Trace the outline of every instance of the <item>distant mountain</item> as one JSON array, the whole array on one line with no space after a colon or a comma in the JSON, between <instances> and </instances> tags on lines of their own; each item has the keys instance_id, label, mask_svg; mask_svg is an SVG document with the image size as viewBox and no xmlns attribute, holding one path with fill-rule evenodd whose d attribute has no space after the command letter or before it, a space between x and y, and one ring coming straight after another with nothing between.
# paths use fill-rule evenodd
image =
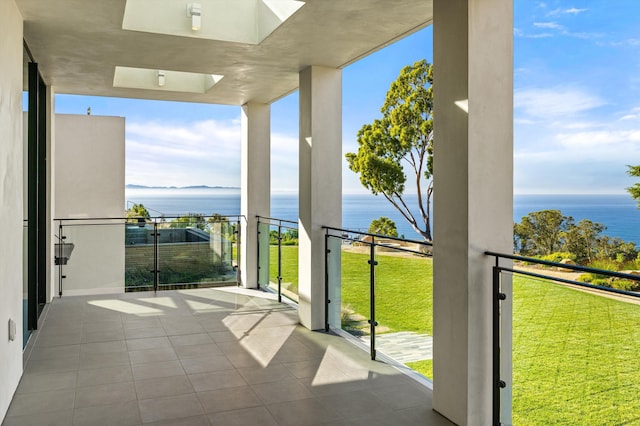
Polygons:
<instances>
[{"instance_id":1,"label":"distant mountain","mask_svg":"<svg viewBox=\"0 0 640 426\"><path fill-rule=\"evenodd\" d=\"M125 187L127 189L241 189L238 187L212 186L202 185L186 186L182 187L170 186L169 187L165 186L150 186L130 184L126 184Z\"/></svg>"}]
</instances>

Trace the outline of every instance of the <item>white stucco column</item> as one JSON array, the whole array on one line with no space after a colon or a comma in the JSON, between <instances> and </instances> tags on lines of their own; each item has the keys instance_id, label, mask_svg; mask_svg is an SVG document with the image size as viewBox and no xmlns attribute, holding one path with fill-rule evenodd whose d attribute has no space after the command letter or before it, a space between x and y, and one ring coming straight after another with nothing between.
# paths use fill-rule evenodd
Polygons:
<instances>
[{"instance_id":1,"label":"white stucco column","mask_svg":"<svg viewBox=\"0 0 640 426\"><path fill-rule=\"evenodd\" d=\"M491 425L492 405L492 266L494 260L483 254L486 250L510 253L512 249L513 163L513 0L434 0L434 97L435 107L434 170L435 174L434 229L434 409L460 425Z\"/></svg>"},{"instance_id":2,"label":"white stucco column","mask_svg":"<svg viewBox=\"0 0 640 426\"><path fill-rule=\"evenodd\" d=\"M341 70L316 66L312 66L300 71L300 95L299 183L299 314L301 324L310 329L319 329L324 327L324 292L325 276L324 231L321 226L340 227L342 222L342 203L341 199L342 187L342 81Z\"/></svg>"},{"instance_id":3,"label":"white stucco column","mask_svg":"<svg viewBox=\"0 0 640 426\"><path fill-rule=\"evenodd\" d=\"M248 288L256 288L258 283L258 260L257 215L268 217L270 213L270 105L258 103L249 103L242 106L242 116L241 120L242 132L241 167L241 214L247 219L241 219L240 273L242 285Z\"/></svg>"}]
</instances>

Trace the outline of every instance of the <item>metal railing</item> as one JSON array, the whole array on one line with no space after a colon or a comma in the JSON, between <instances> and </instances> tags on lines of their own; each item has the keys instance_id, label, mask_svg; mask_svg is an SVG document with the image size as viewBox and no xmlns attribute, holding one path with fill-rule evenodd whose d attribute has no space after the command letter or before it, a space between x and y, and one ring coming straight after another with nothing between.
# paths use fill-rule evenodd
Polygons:
<instances>
[{"instance_id":1,"label":"metal railing","mask_svg":"<svg viewBox=\"0 0 640 426\"><path fill-rule=\"evenodd\" d=\"M501 377L501 351L513 351L512 347L503 347L501 339L502 331L502 302L513 303L513 295L503 289L502 282L502 274L506 273L534 278L545 283L560 285L591 291L604 295L624 296L640 301L640 293L594 284L522 269L522 267L506 266L500 266L500 259L519 262L524 264L555 268L562 271L576 272L632 281L640 283L640 276L626 273L599 269L577 265L553 262L529 257L489 251L484 254L495 258L495 264L492 269L493 273L493 388L493 425L500 425L505 414L501 412L501 390L508 386L508 382ZM512 413L508 410L506 423L510 424ZM511 333L511 318L507 318L509 326L508 332ZM603 423L608 419L602 419Z\"/></svg>"},{"instance_id":2,"label":"metal railing","mask_svg":"<svg viewBox=\"0 0 640 426\"><path fill-rule=\"evenodd\" d=\"M231 216L208 216L191 214L182 216L111 218L82 218L54 219L57 223L56 243L54 258L58 271L58 292L61 297L64 289L69 294L87 294L114 291L133 291L187 288L220 285L239 284L240 230L244 217L239 215Z\"/></svg>"},{"instance_id":3,"label":"metal railing","mask_svg":"<svg viewBox=\"0 0 640 426\"><path fill-rule=\"evenodd\" d=\"M431 256L432 244L425 241L410 240L365 232L333 227L323 227L325 231L325 330L329 331L333 323L334 327L342 329L342 319L330 317L342 316L342 306L332 306L336 304L343 305L344 301L340 292L331 282L333 273L341 272L332 269L338 269L338 265L342 265L341 261L331 257L341 255L343 244L357 244L368 248L368 256L367 260L369 280L368 286L369 308L367 321L369 334L368 339L371 359L375 360L377 356L376 337L376 329L379 325L377 314L378 302L376 294L377 287L381 284L380 278L376 273L376 268L380 264L376 253L377 249L394 252L401 252L424 257ZM346 286L345 282L340 282L339 287ZM342 281L336 277L335 281ZM408 246L413 244L413 248Z\"/></svg>"},{"instance_id":4,"label":"metal railing","mask_svg":"<svg viewBox=\"0 0 640 426\"><path fill-rule=\"evenodd\" d=\"M275 278L277 285L278 302L282 302L283 293L290 301L298 302L297 291L297 267L294 272L288 270L287 273L291 275L290 281L283 289L283 239L287 236L293 239L288 240L294 242L297 247L297 240L298 222L276 218L257 216L258 226L258 287L263 288L270 289L272 274L272 266L276 267ZM271 265L271 250L274 245L276 249L276 261L275 265ZM297 265L297 249L295 253L296 260L295 265ZM275 244L274 244L273 237L275 237ZM275 236L271 233L275 231Z\"/></svg>"}]
</instances>

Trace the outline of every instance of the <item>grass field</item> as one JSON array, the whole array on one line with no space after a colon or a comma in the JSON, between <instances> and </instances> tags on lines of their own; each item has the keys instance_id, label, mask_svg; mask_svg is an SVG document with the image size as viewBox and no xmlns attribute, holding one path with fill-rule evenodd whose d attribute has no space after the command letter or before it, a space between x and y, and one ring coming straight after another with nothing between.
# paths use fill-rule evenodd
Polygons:
<instances>
[{"instance_id":1,"label":"grass field","mask_svg":"<svg viewBox=\"0 0 640 426\"><path fill-rule=\"evenodd\" d=\"M637 363L640 356L640 306L611 299L543 281L521 277L514 277L513 359L513 422L518 425L562 424L581 425L601 425L640 424L640 368ZM431 260L423 258L404 258L378 255L376 271L376 317L381 331L410 331L432 334L432 273ZM343 306L365 318L369 318L369 274L368 255L342 251L342 290ZM297 262L291 263L297 257L297 247L287 247L287 269L295 272L295 285L297 289ZM432 361L426 360L407 364L428 377L432 377Z\"/></svg>"}]
</instances>

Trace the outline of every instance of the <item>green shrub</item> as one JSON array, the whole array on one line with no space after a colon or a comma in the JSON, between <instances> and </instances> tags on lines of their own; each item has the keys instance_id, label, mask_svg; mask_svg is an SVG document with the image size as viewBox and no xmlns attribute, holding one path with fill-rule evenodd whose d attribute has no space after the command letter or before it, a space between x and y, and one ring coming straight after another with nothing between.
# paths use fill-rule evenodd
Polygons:
<instances>
[{"instance_id":1,"label":"green shrub","mask_svg":"<svg viewBox=\"0 0 640 426\"><path fill-rule=\"evenodd\" d=\"M609 279L605 278L593 278L590 283L593 285L595 285L607 287L611 288L612 286L611 282Z\"/></svg>"},{"instance_id":2,"label":"green shrub","mask_svg":"<svg viewBox=\"0 0 640 426\"><path fill-rule=\"evenodd\" d=\"M577 279L577 281L581 282L590 283L592 282L593 278L592 274L588 273L584 273L586 274L581 274Z\"/></svg>"},{"instance_id":3,"label":"green shrub","mask_svg":"<svg viewBox=\"0 0 640 426\"><path fill-rule=\"evenodd\" d=\"M623 279L614 279L613 281L612 279L611 287L615 288L616 289L628 291L636 291L640 290L640 282Z\"/></svg>"},{"instance_id":4,"label":"green shrub","mask_svg":"<svg viewBox=\"0 0 640 426\"><path fill-rule=\"evenodd\" d=\"M549 254L539 257L541 260L558 263L565 259L569 259L573 261L577 260L576 259L576 255L572 253L568 252L555 252L550 254Z\"/></svg>"}]
</instances>

